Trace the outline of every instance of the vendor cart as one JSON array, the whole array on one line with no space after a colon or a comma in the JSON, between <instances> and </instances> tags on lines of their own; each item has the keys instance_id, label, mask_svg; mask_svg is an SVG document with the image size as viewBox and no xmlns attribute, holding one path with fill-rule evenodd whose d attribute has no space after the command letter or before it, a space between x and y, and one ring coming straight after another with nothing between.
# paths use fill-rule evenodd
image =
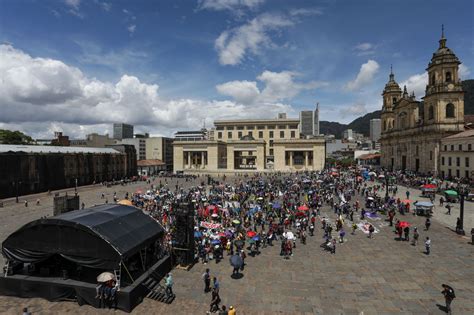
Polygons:
<instances>
[{"instance_id":1,"label":"vendor cart","mask_svg":"<svg viewBox=\"0 0 474 315\"><path fill-rule=\"evenodd\" d=\"M425 216L431 216L431 213L432 215L434 205L430 202L419 202L415 203L415 213L416 215Z\"/></svg>"}]
</instances>

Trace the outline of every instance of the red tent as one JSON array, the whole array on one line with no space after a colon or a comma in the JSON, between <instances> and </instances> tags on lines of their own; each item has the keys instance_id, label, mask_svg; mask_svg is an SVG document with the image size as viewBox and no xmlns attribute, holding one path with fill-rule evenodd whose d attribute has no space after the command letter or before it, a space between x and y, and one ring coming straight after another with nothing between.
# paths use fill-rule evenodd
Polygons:
<instances>
[{"instance_id":1,"label":"red tent","mask_svg":"<svg viewBox=\"0 0 474 315\"><path fill-rule=\"evenodd\" d=\"M409 225L411 224L405 221L401 221L400 223L399 221L399 227L403 228L411 226Z\"/></svg>"},{"instance_id":2,"label":"red tent","mask_svg":"<svg viewBox=\"0 0 474 315\"><path fill-rule=\"evenodd\" d=\"M422 188L429 189L436 189L437 187L436 185L432 184L426 184L422 186Z\"/></svg>"}]
</instances>

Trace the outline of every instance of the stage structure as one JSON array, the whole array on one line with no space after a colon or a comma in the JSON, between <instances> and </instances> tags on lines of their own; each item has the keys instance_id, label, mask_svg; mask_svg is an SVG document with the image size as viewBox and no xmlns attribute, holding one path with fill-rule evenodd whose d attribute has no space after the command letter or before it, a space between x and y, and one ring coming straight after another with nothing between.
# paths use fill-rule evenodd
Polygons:
<instances>
[{"instance_id":1,"label":"stage structure","mask_svg":"<svg viewBox=\"0 0 474 315\"><path fill-rule=\"evenodd\" d=\"M120 287L117 296L116 306L120 309L129 312L147 295L149 290L143 284L152 275L157 280L171 270L171 259L162 246L164 230L160 224L137 208L123 205L102 205L92 208L70 212L54 217L36 220L27 224L9 236L2 244L2 252L7 262L0 280L0 294L5 295L25 297L41 297L51 301L76 299L79 304L87 303L99 308L99 300L95 299L96 276L105 271L113 272Z\"/></svg>"}]
</instances>

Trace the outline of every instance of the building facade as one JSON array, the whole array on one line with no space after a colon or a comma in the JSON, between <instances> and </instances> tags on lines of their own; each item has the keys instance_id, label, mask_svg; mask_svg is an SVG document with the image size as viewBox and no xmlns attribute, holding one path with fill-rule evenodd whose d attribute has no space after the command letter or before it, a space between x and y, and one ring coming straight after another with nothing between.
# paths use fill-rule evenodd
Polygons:
<instances>
[{"instance_id":1,"label":"building facade","mask_svg":"<svg viewBox=\"0 0 474 315\"><path fill-rule=\"evenodd\" d=\"M466 178L470 179L474 178L474 129L466 130L466 131L443 138L440 144L440 170L442 178Z\"/></svg>"},{"instance_id":2,"label":"building facade","mask_svg":"<svg viewBox=\"0 0 474 315\"><path fill-rule=\"evenodd\" d=\"M145 150L146 154L146 160L161 160L165 166L165 170L172 171L173 169L173 139L165 137L151 137L146 139L146 146Z\"/></svg>"},{"instance_id":3,"label":"building facade","mask_svg":"<svg viewBox=\"0 0 474 315\"><path fill-rule=\"evenodd\" d=\"M370 140L375 142L379 141L379 140L381 136L381 120L379 119L371 119L370 122Z\"/></svg>"},{"instance_id":4,"label":"building facade","mask_svg":"<svg viewBox=\"0 0 474 315\"><path fill-rule=\"evenodd\" d=\"M382 166L388 169L413 171L428 174L439 175L440 140L446 137L464 131L464 94L459 76L459 64L461 63L452 50L446 46L446 39L443 32L438 48L428 65L428 80L423 101L416 101L414 93L409 95L406 88L402 91L399 85L395 81L393 71L389 76L389 80L383 91L383 105L381 117L382 122L381 145L382 156L381 161Z\"/></svg>"},{"instance_id":5,"label":"building facade","mask_svg":"<svg viewBox=\"0 0 474 315\"><path fill-rule=\"evenodd\" d=\"M100 135L96 133L91 133L93 134L88 134L85 139L74 139L69 141L71 146L82 147L94 147L103 148L116 142L114 139L110 138L108 134L104 135Z\"/></svg>"},{"instance_id":6,"label":"building facade","mask_svg":"<svg viewBox=\"0 0 474 315\"><path fill-rule=\"evenodd\" d=\"M113 138L117 140L132 138L134 137L134 126L129 124L120 123L116 123L114 124L113 125Z\"/></svg>"},{"instance_id":7,"label":"building facade","mask_svg":"<svg viewBox=\"0 0 474 315\"><path fill-rule=\"evenodd\" d=\"M228 172L251 171L270 171L319 170L324 167L325 155L325 140L321 138L300 139L299 132L299 119L287 119L286 116L278 116L283 118L273 119L243 120L220 120L214 122L215 128L214 139L187 141L180 140L173 143L174 149L174 171Z\"/></svg>"},{"instance_id":8,"label":"building facade","mask_svg":"<svg viewBox=\"0 0 474 315\"><path fill-rule=\"evenodd\" d=\"M121 151L110 148L57 147L53 146L36 146L0 145L0 198L5 198L17 195L22 195L72 187L76 185L85 185L107 181L129 178L136 175L136 161L134 157L134 149L129 147Z\"/></svg>"},{"instance_id":9,"label":"building facade","mask_svg":"<svg viewBox=\"0 0 474 315\"><path fill-rule=\"evenodd\" d=\"M312 137L319 136L320 134L319 129L320 131L319 124L319 103L317 103L316 108L314 111L301 111L300 114L299 120L300 132L303 136L308 137Z\"/></svg>"},{"instance_id":10,"label":"building facade","mask_svg":"<svg viewBox=\"0 0 474 315\"><path fill-rule=\"evenodd\" d=\"M126 138L116 142L118 143L116 144L132 145L135 147L137 160L145 160L146 158L146 148L147 138Z\"/></svg>"}]
</instances>

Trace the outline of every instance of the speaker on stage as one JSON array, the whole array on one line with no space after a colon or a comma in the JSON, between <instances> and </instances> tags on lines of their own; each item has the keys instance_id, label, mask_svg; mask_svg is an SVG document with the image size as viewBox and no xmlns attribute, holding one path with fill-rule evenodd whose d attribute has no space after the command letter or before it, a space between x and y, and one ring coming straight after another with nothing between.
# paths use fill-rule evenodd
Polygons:
<instances>
[{"instance_id":1,"label":"speaker on stage","mask_svg":"<svg viewBox=\"0 0 474 315\"><path fill-rule=\"evenodd\" d=\"M193 264L195 251L194 240L194 205L191 203L180 203L174 205L175 213L175 232L173 236L174 242L174 251L177 264L185 266Z\"/></svg>"}]
</instances>

